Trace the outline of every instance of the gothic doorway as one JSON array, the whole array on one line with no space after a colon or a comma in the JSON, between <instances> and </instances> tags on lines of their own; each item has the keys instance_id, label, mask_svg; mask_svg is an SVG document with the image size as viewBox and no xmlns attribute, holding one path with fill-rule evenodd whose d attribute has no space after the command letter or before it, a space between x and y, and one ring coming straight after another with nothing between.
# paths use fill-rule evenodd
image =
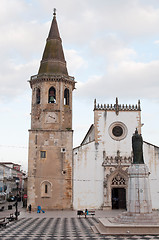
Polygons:
<instances>
[{"instance_id":1,"label":"gothic doorway","mask_svg":"<svg viewBox=\"0 0 159 240\"><path fill-rule=\"evenodd\" d=\"M126 209L126 189L124 188L112 188L112 209Z\"/></svg>"}]
</instances>

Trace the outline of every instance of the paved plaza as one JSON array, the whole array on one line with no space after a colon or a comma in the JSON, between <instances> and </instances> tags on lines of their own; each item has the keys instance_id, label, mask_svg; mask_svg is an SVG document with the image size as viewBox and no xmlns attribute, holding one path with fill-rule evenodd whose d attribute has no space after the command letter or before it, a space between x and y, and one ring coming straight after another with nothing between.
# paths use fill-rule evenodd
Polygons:
<instances>
[{"instance_id":1,"label":"paved plaza","mask_svg":"<svg viewBox=\"0 0 159 240\"><path fill-rule=\"evenodd\" d=\"M15 221L8 224L6 228L0 228L0 240L31 240L29 239L38 240L69 240L87 239L92 240L99 239L114 240L112 239L121 240L137 240L135 239L143 240L147 240L151 239L155 240L159 239L159 236L116 236L103 236L99 234L93 232L91 227L98 223L98 217L112 217L120 213L120 211L96 211L96 216L94 217L89 216L85 219L83 216L79 218L76 214L76 211L50 211L43 213L38 214L35 212L29 213L24 210L22 210L18 221ZM4 211L4 213L8 215L9 211Z\"/></svg>"}]
</instances>

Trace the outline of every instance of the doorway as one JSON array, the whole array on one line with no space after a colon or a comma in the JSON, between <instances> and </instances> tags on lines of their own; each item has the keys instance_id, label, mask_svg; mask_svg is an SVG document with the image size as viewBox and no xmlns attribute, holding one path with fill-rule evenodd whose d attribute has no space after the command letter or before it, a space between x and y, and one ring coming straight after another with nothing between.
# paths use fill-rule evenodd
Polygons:
<instances>
[{"instance_id":1,"label":"doorway","mask_svg":"<svg viewBox=\"0 0 159 240\"><path fill-rule=\"evenodd\" d=\"M112 188L112 209L126 209L126 189L124 188Z\"/></svg>"}]
</instances>

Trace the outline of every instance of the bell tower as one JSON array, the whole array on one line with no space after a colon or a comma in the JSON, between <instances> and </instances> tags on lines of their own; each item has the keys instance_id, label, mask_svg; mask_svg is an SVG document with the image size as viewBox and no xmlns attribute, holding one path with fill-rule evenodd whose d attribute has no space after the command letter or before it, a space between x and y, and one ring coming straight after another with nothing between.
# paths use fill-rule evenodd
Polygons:
<instances>
[{"instance_id":1,"label":"bell tower","mask_svg":"<svg viewBox=\"0 0 159 240\"><path fill-rule=\"evenodd\" d=\"M38 74L31 77L30 84L32 91L31 127L29 131L29 146L28 169L28 204L31 204L34 209L39 205L44 209L68 209L72 207L72 144L73 140L72 121L72 92L75 87L75 83L74 78L69 76L63 51L62 42L60 36L56 19L56 12L54 8L53 19L51 25L50 31L47 39Z\"/></svg>"}]
</instances>

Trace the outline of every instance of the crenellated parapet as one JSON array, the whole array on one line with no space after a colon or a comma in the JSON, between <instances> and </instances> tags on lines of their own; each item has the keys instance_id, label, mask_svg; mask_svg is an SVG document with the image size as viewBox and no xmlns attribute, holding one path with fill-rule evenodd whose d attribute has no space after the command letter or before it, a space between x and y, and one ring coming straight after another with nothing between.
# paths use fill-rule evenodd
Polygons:
<instances>
[{"instance_id":1,"label":"crenellated parapet","mask_svg":"<svg viewBox=\"0 0 159 240\"><path fill-rule=\"evenodd\" d=\"M134 105L127 104L123 105L125 104L119 104L118 102L118 98L116 98L116 103L114 104L97 104L96 102L96 98L94 101L94 110L100 110L111 111L115 111L118 116L119 112L120 111L141 111L140 102L140 100L138 100L138 104Z\"/></svg>"}]
</instances>

